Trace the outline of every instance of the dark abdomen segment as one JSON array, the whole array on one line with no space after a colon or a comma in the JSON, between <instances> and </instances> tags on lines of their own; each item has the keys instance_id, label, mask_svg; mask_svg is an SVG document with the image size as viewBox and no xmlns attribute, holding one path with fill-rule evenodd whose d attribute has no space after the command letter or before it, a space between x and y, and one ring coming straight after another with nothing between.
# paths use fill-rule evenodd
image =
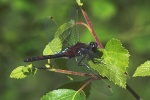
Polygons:
<instances>
[{"instance_id":1,"label":"dark abdomen segment","mask_svg":"<svg viewBox=\"0 0 150 100\"><path fill-rule=\"evenodd\" d=\"M62 57L66 57L67 56L63 53L57 53L59 54L51 55L41 56L31 57L24 60L24 62L30 62L42 60L49 59L58 58Z\"/></svg>"}]
</instances>

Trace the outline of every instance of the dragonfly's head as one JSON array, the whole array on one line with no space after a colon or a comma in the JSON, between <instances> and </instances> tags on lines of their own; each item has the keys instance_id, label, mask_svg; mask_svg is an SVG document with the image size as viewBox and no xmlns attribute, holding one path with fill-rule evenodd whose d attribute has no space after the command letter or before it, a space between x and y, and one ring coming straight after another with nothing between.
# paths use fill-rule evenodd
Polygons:
<instances>
[{"instance_id":1,"label":"dragonfly's head","mask_svg":"<svg viewBox=\"0 0 150 100\"><path fill-rule=\"evenodd\" d=\"M97 50L98 46L99 45L95 42L90 42L90 47L93 51Z\"/></svg>"}]
</instances>

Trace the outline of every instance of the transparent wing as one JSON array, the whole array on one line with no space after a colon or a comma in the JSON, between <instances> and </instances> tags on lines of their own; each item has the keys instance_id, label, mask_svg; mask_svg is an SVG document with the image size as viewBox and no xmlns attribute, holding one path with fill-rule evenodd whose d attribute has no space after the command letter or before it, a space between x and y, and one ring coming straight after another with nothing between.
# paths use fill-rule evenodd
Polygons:
<instances>
[{"instance_id":1,"label":"transparent wing","mask_svg":"<svg viewBox=\"0 0 150 100\"><path fill-rule=\"evenodd\" d=\"M48 30L47 28L48 33L47 31L49 37L48 37L50 41L49 42L46 46L43 52L43 55L46 55L55 54L63 50L64 45L66 49L67 48L64 42L65 41L67 37L71 37L69 36L71 32L69 31L67 34L66 32L72 28L75 24L76 23L72 20L71 20L68 22L64 23L58 27L57 26L56 22L54 21L52 17L51 16L48 20L47 26Z\"/></svg>"},{"instance_id":2,"label":"transparent wing","mask_svg":"<svg viewBox=\"0 0 150 100\"><path fill-rule=\"evenodd\" d=\"M48 16L45 20L46 20L45 23L46 31L47 35L48 43L45 48L43 52L43 55L46 55L55 54L55 53L60 51L61 49L61 45L59 41L59 39L55 39L55 35L58 29L59 28L57 24L52 16Z\"/></svg>"},{"instance_id":3,"label":"transparent wing","mask_svg":"<svg viewBox=\"0 0 150 100\"><path fill-rule=\"evenodd\" d=\"M56 30L57 32L58 26L53 17L52 16L48 16L45 20L45 28L47 36L48 42L52 41L52 39L54 39L55 34Z\"/></svg>"},{"instance_id":4,"label":"transparent wing","mask_svg":"<svg viewBox=\"0 0 150 100\"><path fill-rule=\"evenodd\" d=\"M46 27L47 35L49 42L46 46L43 52L43 55L50 55L55 54L77 43L78 40L79 42L79 36L77 30L76 26L75 28L75 23L77 19L77 11L76 9L72 9L69 14L68 22L64 23L58 27L57 23L55 22L53 17L47 17L46 20L46 24L45 22Z\"/></svg>"},{"instance_id":5,"label":"transparent wing","mask_svg":"<svg viewBox=\"0 0 150 100\"><path fill-rule=\"evenodd\" d=\"M76 8L72 8L70 12L69 13L68 20L73 20L75 23L75 25L71 28L66 31L67 37L63 44L64 44L65 47L68 47L73 45L77 43L78 41L79 43L79 33L76 23L78 20L78 9Z\"/></svg>"},{"instance_id":6,"label":"transparent wing","mask_svg":"<svg viewBox=\"0 0 150 100\"><path fill-rule=\"evenodd\" d=\"M72 58L68 60L67 65L68 69L73 71L82 72L86 73L99 75L95 70L91 69L89 65L88 64L88 58L85 58L82 62L82 66L78 66L79 61L83 58L81 57L74 57L76 58ZM109 84L107 84L107 82L103 79L100 77L99 78L101 79L92 81L92 87L90 87L98 92L105 93L103 94L111 95L112 94L112 90ZM82 80L81 79L83 79L83 77L80 79L81 78L79 77L81 76L76 76L73 78L78 79Z\"/></svg>"},{"instance_id":7,"label":"transparent wing","mask_svg":"<svg viewBox=\"0 0 150 100\"><path fill-rule=\"evenodd\" d=\"M54 51L55 53L59 52L64 49L75 44L79 41L79 34L76 24L75 24L78 18L78 10L75 8L74 8L69 12L69 16L66 23L64 23L58 27L58 26L54 20L54 18L52 17L48 17L46 20L46 27L48 35L47 35L49 39L50 42L52 42L50 46L48 47ZM54 50L54 47L50 47L53 45L56 45L60 48L58 49L55 48ZM53 44L53 42L55 43L57 44ZM55 41L56 39L56 43Z\"/></svg>"}]
</instances>

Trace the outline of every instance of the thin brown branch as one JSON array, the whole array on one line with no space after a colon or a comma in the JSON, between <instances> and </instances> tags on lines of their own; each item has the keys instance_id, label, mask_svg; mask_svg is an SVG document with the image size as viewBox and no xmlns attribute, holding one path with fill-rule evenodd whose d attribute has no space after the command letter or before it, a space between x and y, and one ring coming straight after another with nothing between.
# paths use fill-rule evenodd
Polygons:
<instances>
[{"instance_id":1,"label":"thin brown branch","mask_svg":"<svg viewBox=\"0 0 150 100\"><path fill-rule=\"evenodd\" d=\"M104 48L103 47L96 34L92 25L86 12L83 8L82 6L81 10L85 19L87 23L90 28L91 32L94 37L100 48Z\"/></svg>"},{"instance_id":2,"label":"thin brown branch","mask_svg":"<svg viewBox=\"0 0 150 100\"><path fill-rule=\"evenodd\" d=\"M126 83L126 87L129 92L138 100L142 100L142 99L131 87L127 84Z\"/></svg>"},{"instance_id":3,"label":"thin brown branch","mask_svg":"<svg viewBox=\"0 0 150 100\"><path fill-rule=\"evenodd\" d=\"M76 25L79 25L77 24L82 25L88 28L89 31L92 32L90 28L86 23L82 22L76 22Z\"/></svg>"},{"instance_id":4,"label":"thin brown branch","mask_svg":"<svg viewBox=\"0 0 150 100\"><path fill-rule=\"evenodd\" d=\"M86 83L81 86L78 91L80 91L84 89L89 83L93 81L93 78L89 78Z\"/></svg>"},{"instance_id":5,"label":"thin brown branch","mask_svg":"<svg viewBox=\"0 0 150 100\"><path fill-rule=\"evenodd\" d=\"M98 78L99 76L100 75L86 73L80 72L71 71L67 70L58 69L52 68L48 68L42 67L37 69L44 69L54 72L66 74L80 76L85 76ZM105 79L107 78L103 77L101 78L105 78Z\"/></svg>"}]
</instances>

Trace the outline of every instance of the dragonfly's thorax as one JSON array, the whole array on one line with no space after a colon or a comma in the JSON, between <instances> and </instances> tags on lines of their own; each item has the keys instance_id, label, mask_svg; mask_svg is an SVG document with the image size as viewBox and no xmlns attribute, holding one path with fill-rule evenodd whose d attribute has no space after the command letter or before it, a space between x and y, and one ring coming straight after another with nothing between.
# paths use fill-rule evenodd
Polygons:
<instances>
[{"instance_id":1,"label":"dragonfly's thorax","mask_svg":"<svg viewBox=\"0 0 150 100\"><path fill-rule=\"evenodd\" d=\"M70 58L77 56L80 56L88 54L91 50L97 49L97 43L93 42L91 42L88 46L87 44L78 42L77 44L76 42L76 45L69 47L62 51L62 52L66 54L66 56L68 56Z\"/></svg>"}]
</instances>

